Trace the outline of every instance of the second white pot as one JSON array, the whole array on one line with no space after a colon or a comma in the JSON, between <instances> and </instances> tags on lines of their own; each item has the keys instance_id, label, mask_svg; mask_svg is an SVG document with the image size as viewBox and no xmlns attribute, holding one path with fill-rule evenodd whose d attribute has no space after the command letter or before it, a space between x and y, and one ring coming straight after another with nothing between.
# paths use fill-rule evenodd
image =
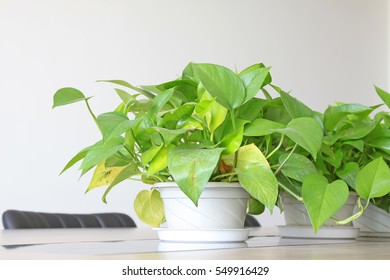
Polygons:
<instances>
[{"instance_id":1,"label":"second white pot","mask_svg":"<svg viewBox=\"0 0 390 280\"><path fill-rule=\"evenodd\" d=\"M284 211L284 214L286 225L291 226L311 226L311 222L305 206L303 203L297 200L290 195L286 193L281 193L280 195ZM346 203L338 212L333 215L336 219L342 220L352 215L356 204L357 196L355 193L351 193ZM324 223L324 226L336 226L336 223L330 219ZM352 226L352 223L348 223L347 226Z\"/></svg>"}]
</instances>

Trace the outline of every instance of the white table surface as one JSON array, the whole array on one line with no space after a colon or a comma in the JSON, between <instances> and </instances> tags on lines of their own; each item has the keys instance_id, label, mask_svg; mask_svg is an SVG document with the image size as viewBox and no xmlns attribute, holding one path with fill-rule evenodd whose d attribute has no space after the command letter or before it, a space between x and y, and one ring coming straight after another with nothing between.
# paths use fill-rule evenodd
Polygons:
<instances>
[{"instance_id":1,"label":"white table surface","mask_svg":"<svg viewBox=\"0 0 390 280\"><path fill-rule=\"evenodd\" d=\"M249 238L246 242L230 243L178 243L162 242L158 240L157 234L154 230L133 228L129 229L117 228L119 229L48 229L4 230L0 232L0 259L133 259L229 259L381 259L390 260L390 239L386 238L382 239L369 238L356 240L352 239L302 239L280 238L276 228L264 228L252 230Z\"/></svg>"}]
</instances>

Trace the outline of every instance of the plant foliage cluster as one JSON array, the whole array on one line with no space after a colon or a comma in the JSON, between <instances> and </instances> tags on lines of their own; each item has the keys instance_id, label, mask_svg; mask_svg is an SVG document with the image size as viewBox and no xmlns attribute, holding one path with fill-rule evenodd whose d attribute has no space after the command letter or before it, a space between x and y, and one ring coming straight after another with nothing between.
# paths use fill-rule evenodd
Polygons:
<instances>
[{"instance_id":1,"label":"plant foliage cluster","mask_svg":"<svg viewBox=\"0 0 390 280\"><path fill-rule=\"evenodd\" d=\"M107 185L102 201L114 186L129 178L149 184L174 181L196 206L207 181L238 181L251 197L248 207L249 214L261 214L267 207L271 212L278 203L278 195L281 190L289 193L306 204L315 231L346 202L350 191L356 191L365 202L359 201L360 211L340 223L344 223L359 216L371 200L389 212L390 172L389 168L390 150L390 112L382 111L372 115L379 106L367 106L356 104L338 104L328 107L324 113L315 112L303 103L272 83L270 68L261 63L253 65L238 73L220 65L200 63L189 63L179 79L156 85L138 87L121 80L104 81L118 86L115 91L120 99L120 104L115 110L95 116L90 107L89 100L80 90L73 88L62 88L55 93L53 107L84 101L102 136L98 142L84 149L71 159L62 172L81 160L80 170L82 175L94 168L94 172L88 190ZM158 190L153 187L139 193L134 202L135 210L141 220L153 226L159 226L165 220L163 204ZM376 87L377 92L386 105L390 106L390 94Z\"/></svg>"}]
</instances>

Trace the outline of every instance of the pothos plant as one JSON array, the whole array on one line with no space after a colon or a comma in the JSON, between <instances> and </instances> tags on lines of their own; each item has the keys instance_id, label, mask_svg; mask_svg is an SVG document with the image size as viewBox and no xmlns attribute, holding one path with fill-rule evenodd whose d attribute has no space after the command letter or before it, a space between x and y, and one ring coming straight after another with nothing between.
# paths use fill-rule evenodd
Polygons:
<instances>
[{"instance_id":1,"label":"pothos plant","mask_svg":"<svg viewBox=\"0 0 390 280\"><path fill-rule=\"evenodd\" d=\"M334 106L329 106L323 114L314 111L301 102L280 89L276 88L281 96L264 108L264 118L256 120L245 128L244 134L253 136L257 138L259 148L266 151L274 145L280 147L275 154L269 157L269 162L278 169L275 172L280 188L305 204L313 227L316 232L330 217L338 224L345 224L359 217L371 201L389 212L390 172L389 166L390 152L390 119L389 112L381 111L371 116L381 105L373 106L339 103ZM324 136L318 153L309 153L290 140L277 133L287 124L304 117L310 117L316 120L324 130ZM331 217L347 202L350 192L355 192L359 195L358 202L359 211L341 221ZM390 94L376 87L377 92L388 107L390 103ZM312 138L312 130L308 128L307 140Z\"/></svg>"},{"instance_id":2,"label":"pothos plant","mask_svg":"<svg viewBox=\"0 0 390 280\"><path fill-rule=\"evenodd\" d=\"M297 147L315 159L322 146L323 132L320 118L316 114L298 115L289 118L285 116L302 108L293 108L292 97L271 84L270 68L260 63L251 66L238 73L219 65L190 63L184 70L180 78L154 86L136 86L121 80L111 80L105 81L121 87L115 89L121 103L112 111L95 116L89 104L90 97L86 97L80 90L73 88L63 88L55 92L53 108L76 102L84 102L101 133L102 139L81 151L72 158L62 171L63 172L81 160L81 176L94 168L93 175L87 191L103 186L107 186L102 199L105 203L107 195L112 188L126 179L139 180L147 184L175 181L178 186L196 205L207 182L227 181L232 182L239 181L241 185L251 196L248 207L248 214L260 214L265 207L272 211L277 201L280 183L277 176L290 157ZM164 222L164 208L158 189L151 186L151 190L142 190L135 199L134 208L140 219L151 226L158 226ZM270 137L260 141L258 135L268 135L273 133L280 135L280 143L274 147ZM270 159L280 153L280 148L289 153L283 161L270 164ZM282 97L274 100L267 91L272 88L278 89ZM260 99L256 96L261 91L265 97Z\"/></svg>"}]
</instances>

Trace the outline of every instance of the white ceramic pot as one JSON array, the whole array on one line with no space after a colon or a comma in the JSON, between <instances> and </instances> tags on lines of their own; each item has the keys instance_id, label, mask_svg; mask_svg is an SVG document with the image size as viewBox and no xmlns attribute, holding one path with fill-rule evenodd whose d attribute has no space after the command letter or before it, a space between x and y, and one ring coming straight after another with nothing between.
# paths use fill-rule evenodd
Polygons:
<instances>
[{"instance_id":1,"label":"white ceramic pot","mask_svg":"<svg viewBox=\"0 0 390 280\"><path fill-rule=\"evenodd\" d=\"M353 222L354 226L359 227L362 232L383 233L390 233L390 214L372 204L370 204L364 212L358 219Z\"/></svg>"},{"instance_id":2,"label":"white ceramic pot","mask_svg":"<svg viewBox=\"0 0 390 280\"><path fill-rule=\"evenodd\" d=\"M198 207L183 193L175 183L159 183L154 186L160 191L164 204L167 227L173 229L239 229L243 228L247 209L247 203L250 195L243 189L239 183L209 182L204 189L198 203Z\"/></svg>"},{"instance_id":3,"label":"white ceramic pot","mask_svg":"<svg viewBox=\"0 0 390 280\"><path fill-rule=\"evenodd\" d=\"M305 205L288 194L283 192L280 195L284 211L285 222L287 226L311 226L310 219L306 209ZM357 195L355 193L351 193L345 205L337 212L332 216L337 219L342 220L349 217L353 214L354 208L356 204L357 199ZM336 223L330 219L324 223L324 226L336 226ZM352 222L345 225L348 226L352 226Z\"/></svg>"}]
</instances>

